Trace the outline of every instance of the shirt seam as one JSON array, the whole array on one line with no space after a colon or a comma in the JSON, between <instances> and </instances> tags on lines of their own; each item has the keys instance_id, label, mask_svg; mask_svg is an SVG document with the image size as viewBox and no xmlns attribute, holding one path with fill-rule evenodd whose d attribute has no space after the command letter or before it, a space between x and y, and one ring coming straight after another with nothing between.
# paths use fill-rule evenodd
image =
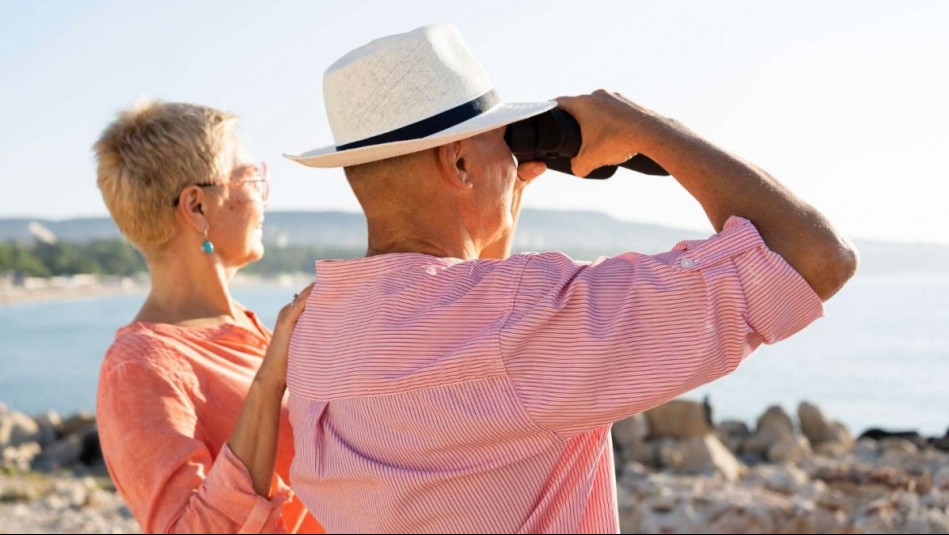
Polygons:
<instances>
[{"instance_id":1,"label":"shirt seam","mask_svg":"<svg viewBox=\"0 0 949 535\"><path fill-rule=\"evenodd\" d=\"M565 443L567 440L563 438L554 431L546 428L538 422L534 416L528 409L524 403L520 393L507 367L503 354L503 348L501 336L508 322L514 313L517 301L517 297L522 280L528 264L534 259L536 255L529 255L522 266L510 298L510 305L507 314L501 322L497 332L498 356L506 379L513 393L516 404L526 417L527 421L533 425L535 429L553 437L558 442Z\"/></svg>"}]
</instances>

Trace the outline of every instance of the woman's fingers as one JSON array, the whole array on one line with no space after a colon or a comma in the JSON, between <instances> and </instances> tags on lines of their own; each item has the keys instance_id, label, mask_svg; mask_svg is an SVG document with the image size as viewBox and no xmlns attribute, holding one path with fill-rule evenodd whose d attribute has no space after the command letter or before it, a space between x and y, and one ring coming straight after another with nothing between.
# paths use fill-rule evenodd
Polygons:
<instances>
[{"instance_id":1,"label":"woman's fingers","mask_svg":"<svg viewBox=\"0 0 949 535\"><path fill-rule=\"evenodd\" d=\"M313 287L315 283L311 283L298 294L296 294L293 300L282 308L278 316L277 325L278 328L283 325L290 326L294 326L305 309Z\"/></svg>"}]
</instances>

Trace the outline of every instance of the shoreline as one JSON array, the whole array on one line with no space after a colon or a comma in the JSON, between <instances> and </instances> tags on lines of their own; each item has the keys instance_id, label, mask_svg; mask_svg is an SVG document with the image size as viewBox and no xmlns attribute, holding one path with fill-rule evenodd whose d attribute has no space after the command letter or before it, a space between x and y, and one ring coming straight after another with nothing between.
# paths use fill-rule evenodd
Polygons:
<instances>
[{"instance_id":1,"label":"shoreline","mask_svg":"<svg viewBox=\"0 0 949 535\"><path fill-rule=\"evenodd\" d=\"M147 293L150 287L149 281L141 276L134 278L127 277L119 279L107 278L92 278L83 274L81 283L73 283L67 278L57 278L31 280L32 286L0 286L0 307L41 303L66 302L92 298L142 294ZM267 276L240 274L235 275L230 284L231 289L270 286L287 287L298 286L302 288L312 280L313 276L301 272Z\"/></svg>"}]
</instances>

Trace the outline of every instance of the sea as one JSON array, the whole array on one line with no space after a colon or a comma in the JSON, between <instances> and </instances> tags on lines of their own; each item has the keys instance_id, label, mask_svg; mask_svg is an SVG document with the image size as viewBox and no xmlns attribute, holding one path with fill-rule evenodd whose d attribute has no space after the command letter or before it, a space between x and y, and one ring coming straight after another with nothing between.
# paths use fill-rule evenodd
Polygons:
<instances>
[{"instance_id":1,"label":"sea","mask_svg":"<svg viewBox=\"0 0 949 535\"><path fill-rule=\"evenodd\" d=\"M949 427L949 273L858 274L838 295L825 304L826 316L788 340L758 349L735 373L683 395L689 399L709 399L715 420L736 419L752 424L770 405L780 405L793 416L802 400L817 404L830 417L845 424L856 434L873 427L895 430L915 430L928 435L943 436ZM32 415L54 410L62 414L94 410L97 379L102 358L118 327L129 322L143 302L144 294L0 305L0 401L13 409ZM279 308L291 298L296 288L276 285L234 289L234 296L272 326Z\"/></svg>"}]
</instances>

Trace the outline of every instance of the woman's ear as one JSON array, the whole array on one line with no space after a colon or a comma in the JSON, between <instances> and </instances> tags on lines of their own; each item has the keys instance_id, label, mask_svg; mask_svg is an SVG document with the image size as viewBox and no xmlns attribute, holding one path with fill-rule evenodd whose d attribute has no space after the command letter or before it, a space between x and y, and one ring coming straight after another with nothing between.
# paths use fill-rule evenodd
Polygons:
<instances>
[{"instance_id":1,"label":"woman's ear","mask_svg":"<svg viewBox=\"0 0 949 535\"><path fill-rule=\"evenodd\" d=\"M437 156L440 172L449 181L451 185L465 189L470 189L474 186L465 164L463 149L463 143L458 141L437 147Z\"/></svg>"},{"instance_id":2,"label":"woman's ear","mask_svg":"<svg viewBox=\"0 0 949 535\"><path fill-rule=\"evenodd\" d=\"M209 224L205 213L208 199L206 192L202 188L192 185L184 188L179 196L177 208L177 215L190 227L200 234L204 233Z\"/></svg>"}]
</instances>

